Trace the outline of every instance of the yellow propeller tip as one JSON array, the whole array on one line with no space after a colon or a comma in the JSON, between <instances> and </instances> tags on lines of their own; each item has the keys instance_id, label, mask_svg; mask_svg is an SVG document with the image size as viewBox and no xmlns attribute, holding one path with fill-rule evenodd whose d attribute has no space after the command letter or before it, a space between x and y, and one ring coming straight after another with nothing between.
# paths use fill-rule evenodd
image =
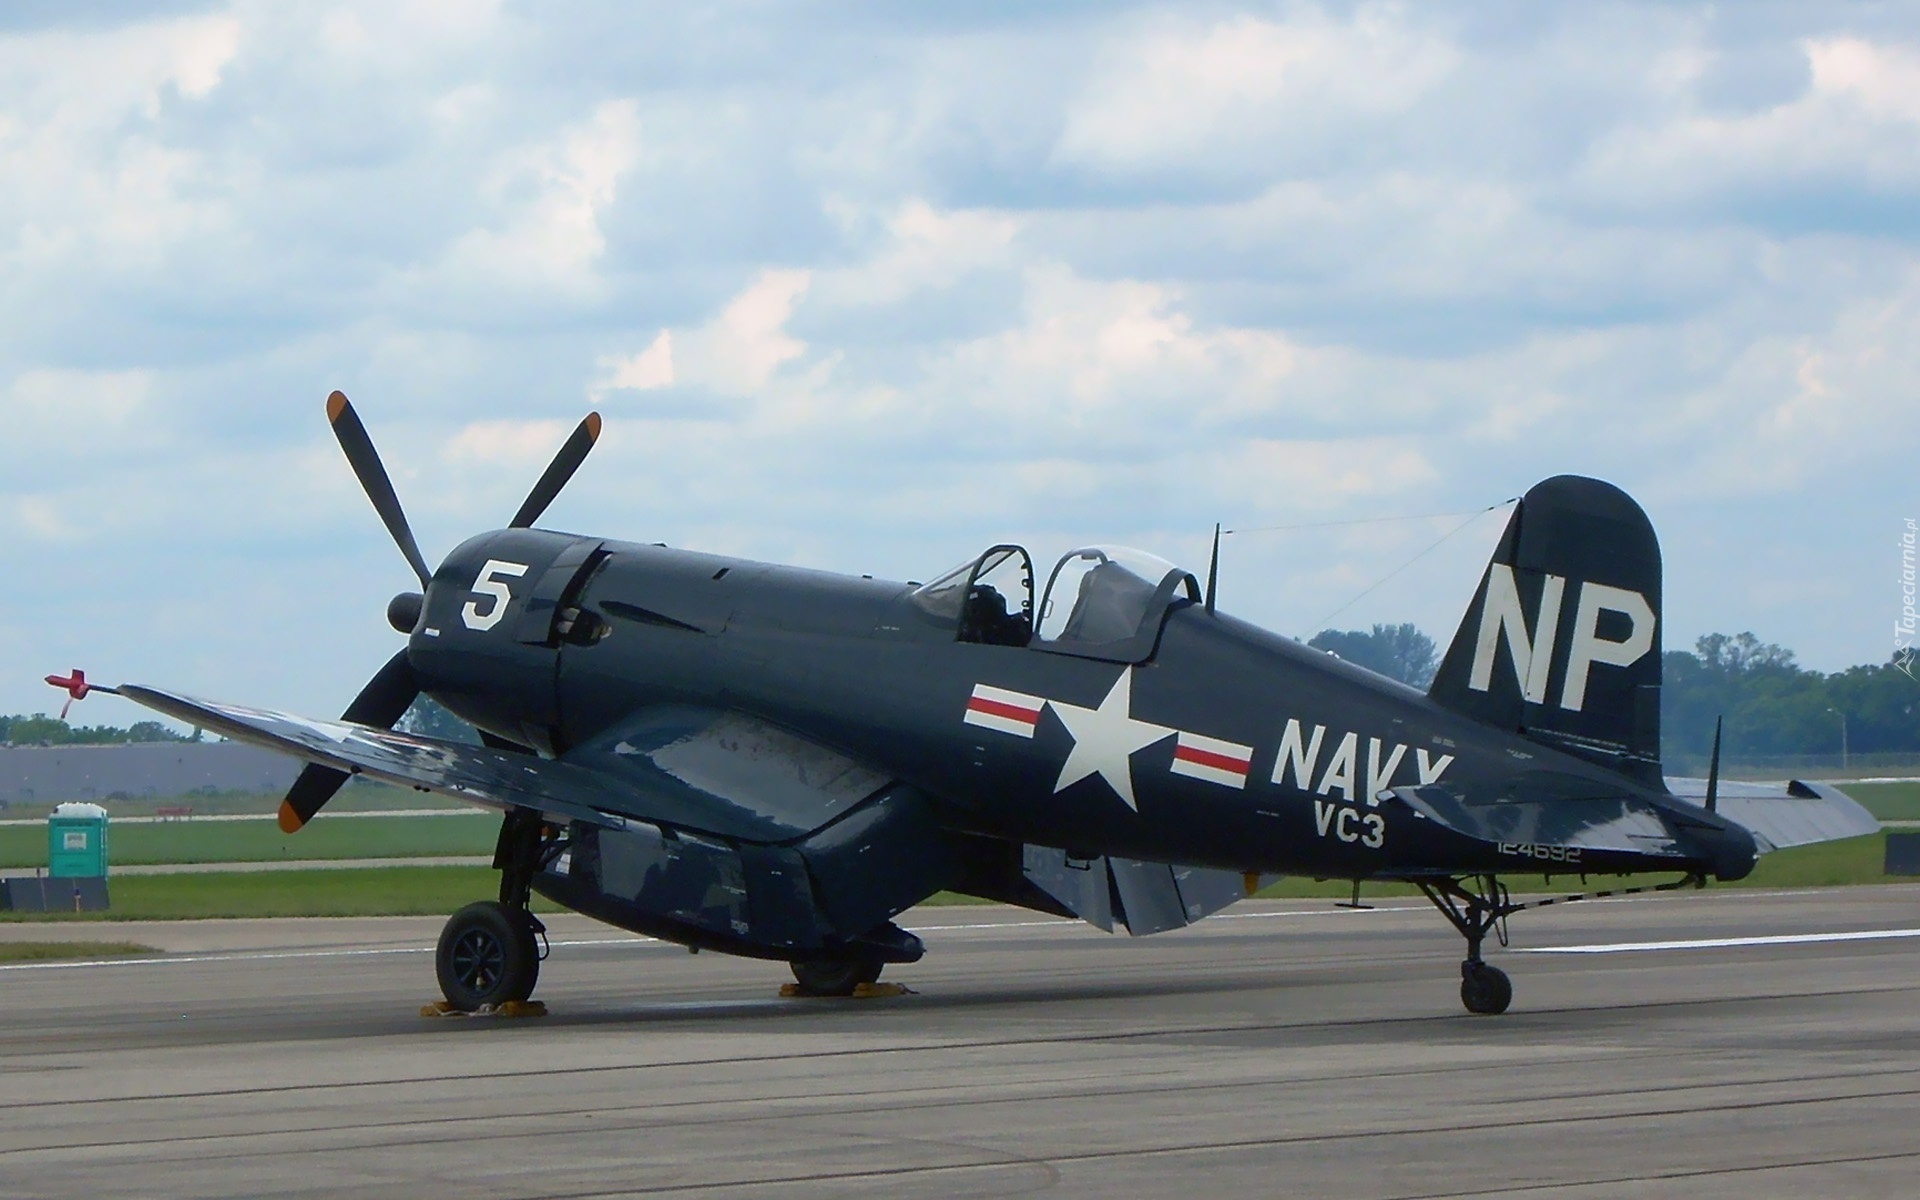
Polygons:
<instances>
[{"instance_id":1,"label":"yellow propeller tip","mask_svg":"<svg viewBox=\"0 0 1920 1200\"><path fill-rule=\"evenodd\" d=\"M327 416L330 423L336 422L349 403L347 398L341 391L335 390L329 396L326 403Z\"/></svg>"},{"instance_id":2,"label":"yellow propeller tip","mask_svg":"<svg viewBox=\"0 0 1920 1200\"><path fill-rule=\"evenodd\" d=\"M297 833L303 826L305 821L289 802L283 801L278 813L278 824L282 832L289 834Z\"/></svg>"},{"instance_id":3,"label":"yellow propeller tip","mask_svg":"<svg viewBox=\"0 0 1920 1200\"><path fill-rule=\"evenodd\" d=\"M597 441L602 429L602 419L597 410L589 413L585 419L585 424L590 437Z\"/></svg>"}]
</instances>

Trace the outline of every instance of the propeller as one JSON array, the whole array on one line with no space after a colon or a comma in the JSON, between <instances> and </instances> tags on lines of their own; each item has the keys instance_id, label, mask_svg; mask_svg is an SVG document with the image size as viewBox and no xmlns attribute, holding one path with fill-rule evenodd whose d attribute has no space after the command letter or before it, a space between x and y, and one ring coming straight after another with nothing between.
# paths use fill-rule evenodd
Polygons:
<instances>
[{"instance_id":1,"label":"propeller","mask_svg":"<svg viewBox=\"0 0 1920 1200\"><path fill-rule=\"evenodd\" d=\"M425 591L432 577L374 444L345 394L334 390L326 401L326 415L351 467L381 519ZM373 676L342 714L342 721L390 730L421 694L421 682L403 647ZM562 447L513 517L509 527L526 528L539 518L577 470L597 440L603 424L598 413L588 413ZM310 763L299 774L279 808L279 826L285 833L297 832L323 807L350 777L344 770ZM402 633L410 633L425 603L422 593L397 594L387 607L389 623Z\"/></svg>"}]
</instances>

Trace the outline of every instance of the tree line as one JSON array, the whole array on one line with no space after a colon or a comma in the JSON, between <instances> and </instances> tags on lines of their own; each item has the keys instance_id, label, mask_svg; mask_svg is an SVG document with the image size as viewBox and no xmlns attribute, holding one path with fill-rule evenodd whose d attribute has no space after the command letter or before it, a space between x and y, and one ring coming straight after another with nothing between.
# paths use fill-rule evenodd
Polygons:
<instances>
[{"instance_id":1,"label":"tree line","mask_svg":"<svg viewBox=\"0 0 1920 1200\"><path fill-rule=\"evenodd\" d=\"M1697 638L1693 651L1671 650L1663 654L1662 749L1664 759L1705 758L1710 752L1716 717L1724 719L1723 755L1732 758L1783 756L1839 756L1844 748L1848 754L1920 754L1920 685L1891 662L1827 674L1798 666L1793 651L1746 633L1714 633ZM1320 631L1307 644L1421 689L1429 686L1441 660L1435 643L1411 624L1375 624L1370 631Z\"/></svg>"},{"instance_id":2,"label":"tree line","mask_svg":"<svg viewBox=\"0 0 1920 1200\"><path fill-rule=\"evenodd\" d=\"M1697 639L1694 652L1669 651L1663 658L1663 754L1705 757L1710 751L1716 715L1725 718L1723 753L1731 757L1837 755L1845 748L1850 755L1920 752L1920 684L1890 663L1856 666L1831 674L1804 669L1795 662L1793 652L1744 632L1736 635L1710 634Z\"/></svg>"},{"instance_id":3,"label":"tree line","mask_svg":"<svg viewBox=\"0 0 1920 1200\"><path fill-rule=\"evenodd\" d=\"M126 728L105 725L91 726L74 726L61 719L42 714L24 715L0 715L0 744L20 746L41 745L97 745L166 742L199 742L203 734L197 729L191 734L180 734L155 721L139 721Z\"/></svg>"}]
</instances>

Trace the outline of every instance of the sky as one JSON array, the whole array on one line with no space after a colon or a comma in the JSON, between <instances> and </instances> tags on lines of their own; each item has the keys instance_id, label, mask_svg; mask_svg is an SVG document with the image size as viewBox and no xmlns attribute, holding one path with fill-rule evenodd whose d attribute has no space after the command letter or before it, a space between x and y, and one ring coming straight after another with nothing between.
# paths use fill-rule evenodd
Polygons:
<instances>
[{"instance_id":1,"label":"sky","mask_svg":"<svg viewBox=\"0 0 1920 1200\"><path fill-rule=\"evenodd\" d=\"M344 389L373 433L429 560L508 518L574 422L598 409L607 432L543 525L895 579L927 579L998 540L1024 541L1042 563L1089 542L1131 544L1204 571L1212 525L1225 524L1220 607L1288 635L1412 620L1444 646L1464 611L1513 495L1564 471L1610 479L1647 508L1666 552L1665 645L1749 629L1823 671L1888 660L1900 611L1900 536L1920 510L1915 433L1920 356L1920 8L1852 3L924 4L53 3L0 7L0 562L0 712L58 711L50 670L331 715L398 646L383 607L413 579L348 470L323 417L328 391ZM145 714L101 698L74 719L123 725Z\"/></svg>"}]
</instances>

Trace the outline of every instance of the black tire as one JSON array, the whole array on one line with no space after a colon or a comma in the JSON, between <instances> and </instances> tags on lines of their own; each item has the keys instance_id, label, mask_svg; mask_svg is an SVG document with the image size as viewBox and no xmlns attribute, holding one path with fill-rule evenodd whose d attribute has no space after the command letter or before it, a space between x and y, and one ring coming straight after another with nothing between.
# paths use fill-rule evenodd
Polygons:
<instances>
[{"instance_id":1,"label":"black tire","mask_svg":"<svg viewBox=\"0 0 1920 1200\"><path fill-rule=\"evenodd\" d=\"M790 963L791 970L803 994L814 996L850 996L860 984L871 984L877 981L885 964L872 960L827 960Z\"/></svg>"},{"instance_id":2,"label":"black tire","mask_svg":"<svg viewBox=\"0 0 1920 1200\"><path fill-rule=\"evenodd\" d=\"M1462 966L1461 1000L1469 1012L1486 1015L1497 1015L1505 1012L1511 1003L1513 992L1512 982L1504 972L1483 962L1467 961Z\"/></svg>"},{"instance_id":3,"label":"black tire","mask_svg":"<svg viewBox=\"0 0 1920 1200\"><path fill-rule=\"evenodd\" d=\"M444 997L453 1008L467 1012L512 1001L524 1001L531 995L538 980L539 955L531 921L525 913L491 900L468 905L452 915L443 929L436 950L436 972Z\"/></svg>"}]
</instances>

